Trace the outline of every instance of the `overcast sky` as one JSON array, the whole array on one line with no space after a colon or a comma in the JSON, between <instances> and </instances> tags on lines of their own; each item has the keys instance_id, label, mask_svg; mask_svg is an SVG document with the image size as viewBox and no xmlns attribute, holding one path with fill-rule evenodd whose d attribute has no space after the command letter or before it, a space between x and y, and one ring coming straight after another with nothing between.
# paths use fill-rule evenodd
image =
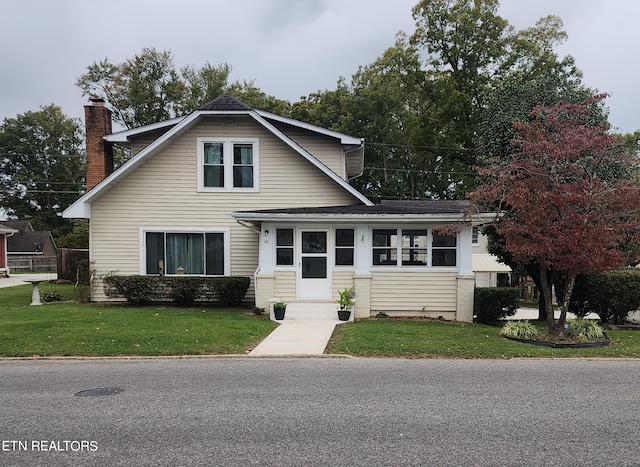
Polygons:
<instances>
[{"instance_id":1,"label":"overcast sky","mask_svg":"<svg viewBox=\"0 0 640 467\"><path fill-rule=\"evenodd\" d=\"M370 64L393 44L397 31L412 33L415 26L410 12L416 0L122 0L0 0L0 120L53 103L60 106L68 116L81 117L87 99L75 85L77 78L94 62L107 58L113 63L119 63L148 47L172 51L177 66L227 62L233 67L231 79L253 79L261 91L292 102L317 90L334 89L339 76L350 78L360 65ZM500 14L518 29L533 26L540 17L552 14L562 17L569 38L560 55L572 55L583 72L585 84L609 94L610 123L621 132L631 132L640 128L640 120L637 116L640 107L638 59L640 44L640 0L501 0Z\"/></svg>"}]
</instances>

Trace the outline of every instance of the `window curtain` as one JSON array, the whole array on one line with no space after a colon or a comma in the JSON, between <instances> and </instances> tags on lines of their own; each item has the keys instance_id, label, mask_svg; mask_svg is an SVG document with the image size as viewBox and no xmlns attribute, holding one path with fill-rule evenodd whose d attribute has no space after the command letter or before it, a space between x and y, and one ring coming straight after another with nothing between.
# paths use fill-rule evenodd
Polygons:
<instances>
[{"instance_id":1,"label":"window curtain","mask_svg":"<svg viewBox=\"0 0 640 467\"><path fill-rule=\"evenodd\" d=\"M184 268L184 274L204 274L204 241L203 234L185 234L181 233L177 234L168 233L166 249L167 250L166 269L167 274L177 274L179 266Z\"/></svg>"}]
</instances>

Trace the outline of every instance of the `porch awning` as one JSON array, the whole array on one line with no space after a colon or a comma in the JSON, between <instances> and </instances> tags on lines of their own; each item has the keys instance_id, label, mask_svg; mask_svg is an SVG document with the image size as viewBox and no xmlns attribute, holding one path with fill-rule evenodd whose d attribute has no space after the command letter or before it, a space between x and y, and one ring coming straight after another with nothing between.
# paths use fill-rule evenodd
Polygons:
<instances>
[{"instance_id":1,"label":"porch awning","mask_svg":"<svg viewBox=\"0 0 640 467\"><path fill-rule=\"evenodd\" d=\"M472 254L472 266L474 272L484 272L507 273L511 272L510 267L498 261L498 260L495 256L488 254Z\"/></svg>"}]
</instances>

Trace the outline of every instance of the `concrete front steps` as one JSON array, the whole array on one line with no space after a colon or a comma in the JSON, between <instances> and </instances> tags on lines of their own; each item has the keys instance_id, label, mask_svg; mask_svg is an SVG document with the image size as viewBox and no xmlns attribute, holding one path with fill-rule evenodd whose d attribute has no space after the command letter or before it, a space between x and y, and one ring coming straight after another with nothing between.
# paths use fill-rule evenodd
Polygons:
<instances>
[{"instance_id":1,"label":"concrete front steps","mask_svg":"<svg viewBox=\"0 0 640 467\"><path fill-rule=\"evenodd\" d=\"M288 302L285 314L284 321L276 321L281 323L286 322L296 322L325 321L334 322L338 324L343 322L338 320L337 309L337 304L334 302L323 301L305 302L300 301L298 302ZM275 321L273 311L271 310L270 318ZM351 317L353 320L353 311Z\"/></svg>"},{"instance_id":2,"label":"concrete front steps","mask_svg":"<svg viewBox=\"0 0 640 467\"><path fill-rule=\"evenodd\" d=\"M339 320L337 314L337 305L333 302L327 301L323 302L288 302L284 319L280 321L275 321L272 308L269 313L272 320L280 324L265 340L249 353L250 356L269 357L296 356L318 356L323 354L327 344L331 337L336 325L347 323ZM353 312L350 319L353 320Z\"/></svg>"}]
</instances>

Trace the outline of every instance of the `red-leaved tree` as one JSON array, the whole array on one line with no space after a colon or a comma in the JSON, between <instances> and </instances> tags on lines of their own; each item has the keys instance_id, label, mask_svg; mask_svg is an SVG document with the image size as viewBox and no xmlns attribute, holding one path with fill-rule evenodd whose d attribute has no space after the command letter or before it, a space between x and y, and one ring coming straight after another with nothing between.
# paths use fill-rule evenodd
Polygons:
<instances>
[{"instance_id":1,"label":"red-leaved tree","mask_svg":"<svg viewBox=\"0 0 640 467\"><path fill-rule=\"evenodd\" d=\"M551 107L536 107L532 112L528 123L515 124L517 135L514 143L520 148L510 158L492 161L478 170L484 181L472 195L477 205L497 210L495 225L507 251L512 255L515 261L525 264L534 261L539 263L550 335L562 335L575 278L580 273L603 271L621 266L625 260L620 245L637 234L640 211L640 191L636 181L638 162L635 153L620 151L620 141L608 132L608 127L596 124L591 117L593 108L601 104L606 95L598 95L578 104L559 103ZM549 275L561 274L566 290L560 306L560 318L555 321Z\"/></svg>"}]
</instances>

